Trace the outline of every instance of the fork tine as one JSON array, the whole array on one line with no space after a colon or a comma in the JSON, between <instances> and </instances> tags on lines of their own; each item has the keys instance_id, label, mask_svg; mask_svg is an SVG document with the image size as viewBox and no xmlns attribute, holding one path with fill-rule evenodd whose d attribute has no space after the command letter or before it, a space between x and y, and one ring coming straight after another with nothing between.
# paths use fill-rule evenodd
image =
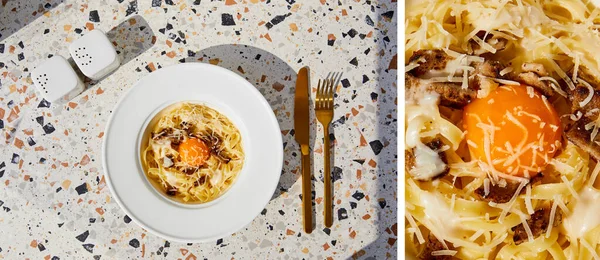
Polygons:
<instances>
[{"instance_id":1,"label":"fork tine","mask_svg":"<svg viewBox=\"0 0 600 260\"><path fill-rule=\"evenodd\" d=\"M321 79L319 79L318 82L316 97L315 102L317 110L318 109L320 109L321 105L322 87L321 83Z\"/></svg>"},{"instance_id":2,"label":"fork tine","mask_svg":"<svg viewBox=\"0 0 600 260\"><path fill-rule=\"evenodd\" d=\"M328 94L328 105L329 109L333 109L333 97L335 90L336 86L335 81L335 79L332 79L331 85Z\"/></svg>"}]
</instances>

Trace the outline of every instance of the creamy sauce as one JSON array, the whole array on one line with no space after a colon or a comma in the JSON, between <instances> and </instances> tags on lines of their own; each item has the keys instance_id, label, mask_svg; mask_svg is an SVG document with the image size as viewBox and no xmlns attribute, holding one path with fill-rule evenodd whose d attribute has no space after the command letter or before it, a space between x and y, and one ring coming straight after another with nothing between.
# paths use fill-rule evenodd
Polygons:
<instances>
[{"instance_id":1,"label":"creamy sauce","mask_svg":"<svg viewBox=\"0 0 600 260\"><path fill-rule=\"evenodd\" d=\"M460 217L454 213L448 204L441 196L434 193L426 192L421 194L421 201L424 207L424 212L427 217L432 223L440 234L435 234L444 238L455 237L457 236L457 232L461 230L459 226L460 222Z\"/></svg>"},{"instance_id":2,"label":"creamy sauce","mask_svg":"<svg viewBox=\"0 0 600 260\"><path fill-rule=\"evenodd\" d=\"M446 164L442 161L437 152L433 150L427 146L419 142L415 148L414 154L415 158L415 167L409 172L415 179L426 180L430 179L434 177L443 172L446 168Z\"/></svg>"},{"instance_id":3,"label":"creamy sauce","mask_svg":"<svg viewBox=\"0 0 600 260\"><path fill-rule=\"evenodd\" d=\"M589 231L600 225L600 217L597 216L600 212L600 191L592 187L584 187L579 193L579 200L571 202L576 203L570 215L564 220L564 227L572 237L576 238L581 238Z\"/></svg>"}]
</instances>

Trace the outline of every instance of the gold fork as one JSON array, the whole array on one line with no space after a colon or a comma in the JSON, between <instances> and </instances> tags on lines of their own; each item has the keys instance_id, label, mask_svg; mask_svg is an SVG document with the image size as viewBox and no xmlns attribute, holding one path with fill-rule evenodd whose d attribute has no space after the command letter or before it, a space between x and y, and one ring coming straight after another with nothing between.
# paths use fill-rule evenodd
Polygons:
<instances>
[{"instance_id":1,"label":"gold fork","mask_svg":"<svg viewBox=\"0 0 600 260\"><path fill-rule=\"evenodd\" d=\"M340 79L342 72L338 73L329 73L326 78L322 81L319 78L315 103L315 110L318 121L322 124L324 132L324 211L325 227L331 227L333 221L332 210L332 196L330 162L330 149L329 130L329 126L333 118L333 109L334 103L333 96L335 89L336 81Z\"/></svg>"}]
</instances>

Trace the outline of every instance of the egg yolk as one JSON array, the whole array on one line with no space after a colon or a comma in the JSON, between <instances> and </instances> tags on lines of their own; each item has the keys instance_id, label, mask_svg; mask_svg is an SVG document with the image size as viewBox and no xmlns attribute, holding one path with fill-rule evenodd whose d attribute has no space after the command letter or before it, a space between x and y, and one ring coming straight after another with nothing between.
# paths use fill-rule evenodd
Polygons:
<instances>
[{"instance_id":1,"label":"egg yolk","mask_svg":"<svg viewBox=\"0 0 600 260\"><path fill-rule=\"evenodd\" d=\"M487 97L475 100L465 107L463 117L463 126L466 131L466 139L472 159L480 161L496 170L506 174L525 177L533 177L545 168L548 162L559 148L562 132L558 115L547 99L531 87L523 85L517 86L510 86L504 85L491 92Z\"/></svg>"},{"instance_id":2,"label":"egg yolk","mask_svg":"<svg viewBox=\"0 0 600 260\"><path fill-rule=\"evenodd\" d=\"M182 161L191 166L199 167L204 164L209 157L210 151L206 144L202 141L196 138L189 138L184 141L179 145L178 152Z\"/></svg>"}]
</instances>

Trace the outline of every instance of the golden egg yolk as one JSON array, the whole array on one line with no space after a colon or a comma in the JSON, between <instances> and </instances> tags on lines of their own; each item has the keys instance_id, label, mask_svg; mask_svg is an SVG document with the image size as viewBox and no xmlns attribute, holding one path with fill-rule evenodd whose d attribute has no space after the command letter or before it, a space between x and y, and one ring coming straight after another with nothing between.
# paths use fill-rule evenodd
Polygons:
<instances>
[{"instance_id":1,"label":"golden egg yolk","mask_svg":"<svg viewBox=\"0 0 600 260\"><path fill-rule=\"evenodd\" d=\"M487 97L475 100L465 107L463 117L463 126L466 131L467 144L473 160L478 160L498 171L507 174L525 177L533 177L545 168L548 162L559 148L562 132L558 115L547 99L531 87L523 85L517 86L509 86L505 85L499 87L490 93Z\"/></svg>"},{"instance_id":2,"label":"golden egg yolk","mask_svg":"<svg viewBox=\"0 0 600 260\"><path fill-rule=\"evenodd\" d=\"M188 138L179 145L178 152L180 157L182 161L191 166L197 167L202 165L207 161L210 154L210 151L206 144L202 141L196 138Z\"/></svg>"}]
</instances>

